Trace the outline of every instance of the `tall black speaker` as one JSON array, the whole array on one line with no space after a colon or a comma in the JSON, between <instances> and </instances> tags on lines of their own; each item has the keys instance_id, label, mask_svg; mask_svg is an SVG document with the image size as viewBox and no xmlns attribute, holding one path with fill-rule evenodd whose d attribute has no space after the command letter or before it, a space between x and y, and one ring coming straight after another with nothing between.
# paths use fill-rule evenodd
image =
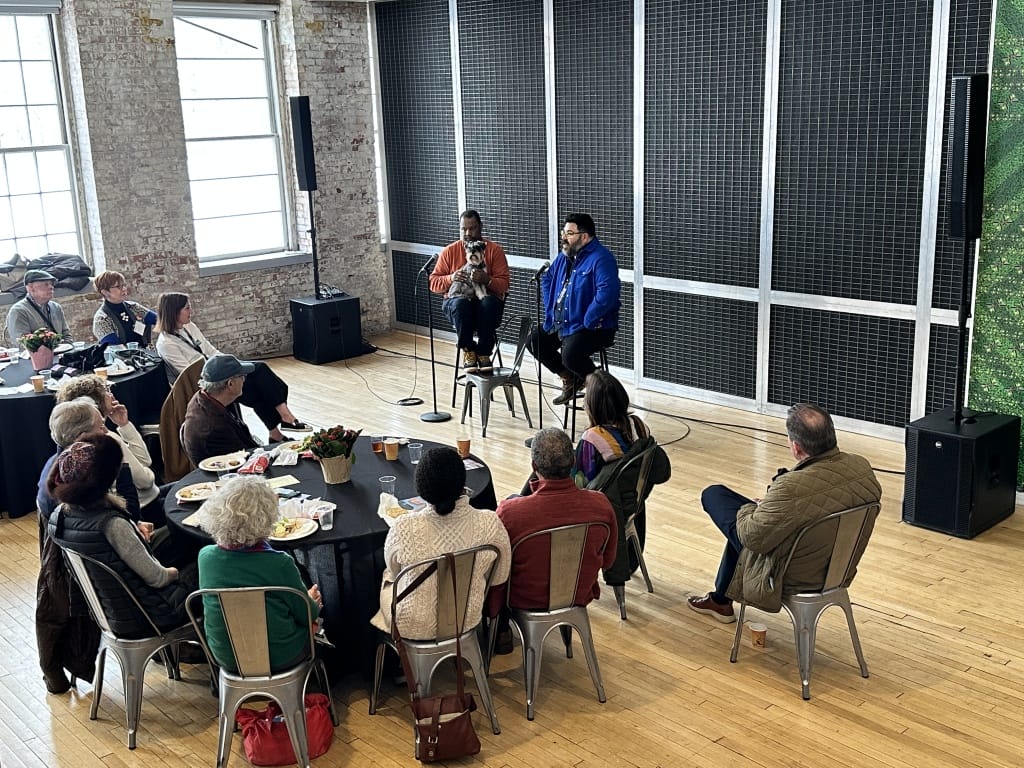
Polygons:
<instances>
[{"instance_id":1,"label":"tall black speaker","mask_svg":"<svg viewBox=\"0 0 1024 768\"><path fill-rule=\"evenodd\" d=\"M322 299L307 297L290 300L290 304L293 326L293 354L296 359L316 364L326 363L359 355L366 351L362 342L359 298L350 296Z\"/></svg>"},{"instance_id":2,"label":"tall black speaker","mask_svg":"<svg viewBox=\"0 0 1024 768\"><path fill-rule=\"evenodd\" d=\"M906 428L906 473L902 516L904 522L964 538L972 538L1012 514L1014 510L1020 434L1020 417L992 414L980 414L954 427L952 408L929 415L910 424Z\"/></svg>"},{"instance_id":3,"label":"tall black speaker","mask_svg":"<svg viewBox=\"0 0 1024 768\"><path fill-rule=\"evenodd\" d=\"M303 191L317 190L315 162L313 143L309 97L305 96L298 96L289 98L296 167L299 189Z\"/></svg>"},{"instance_id":4,"label":"tall black speaker","mask_svg":"<svg viewBox=\"0 0 1024 768\"><path fill-rule=\"evenodd\" d=\"M989 80L988 74L953 76L950 112L947 197L950 238L973 240L980 238L981 233Z\"/></svg>"}]
</instances>

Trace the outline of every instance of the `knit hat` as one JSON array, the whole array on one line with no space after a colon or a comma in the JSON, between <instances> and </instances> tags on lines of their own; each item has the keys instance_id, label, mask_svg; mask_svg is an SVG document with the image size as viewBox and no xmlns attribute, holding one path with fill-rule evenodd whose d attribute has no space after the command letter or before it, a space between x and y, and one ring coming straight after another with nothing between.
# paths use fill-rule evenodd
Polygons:
<instances>
[{"instance_id":1,"label":"knit hat","mask_svg":"<svg viewBox=\"0 0 1024 768\"><path fill-rule=\"evenodd\" d=\"M60 453L57 460L58 470L58 479L60 483L69 483L82 479L88 475L92 470L96 454L96 446L79 440Z\"/></svg>"}]
</instances>

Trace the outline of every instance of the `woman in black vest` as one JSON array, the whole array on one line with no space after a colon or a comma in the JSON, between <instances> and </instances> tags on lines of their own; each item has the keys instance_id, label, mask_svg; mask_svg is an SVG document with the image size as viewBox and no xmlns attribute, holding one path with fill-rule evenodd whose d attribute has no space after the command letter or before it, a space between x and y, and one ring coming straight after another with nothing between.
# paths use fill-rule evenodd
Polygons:
<instances>
[{"instance_id":1,"label":"woman in black vest","mask_svg":"<svg viewBox=\"0 0 1024 768\"><path fill-rule=\"evenodd\" d=\"M49 531L54 540L62 546L100 561L117 573L162 630L180 626L188 620L184 610L185 599L197 587L198 579L194 563L181 569L166 567L153 556L145 537L127 515L122 498L108 492L122 465L122 448L114 439L105 434L88 436L62 451L53 466L47 484L50 493L61 503L50 518ZM122 590L112 589L106 594L101 580L95 585L114 633L120 637L142 637L152 632Z\"/></svg>"}]
</instances>

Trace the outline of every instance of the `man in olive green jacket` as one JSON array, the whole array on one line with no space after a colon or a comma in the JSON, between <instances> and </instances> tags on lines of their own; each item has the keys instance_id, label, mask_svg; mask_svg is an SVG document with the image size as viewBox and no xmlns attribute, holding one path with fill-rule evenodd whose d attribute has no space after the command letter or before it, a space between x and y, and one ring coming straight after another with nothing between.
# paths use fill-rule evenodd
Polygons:
<instances>
[{"instance_id":1,"label":"man in olive green jacket","mask_svg":"<svg viewBox=\"0 0 1024 768\"><path fill-rule=\"evenodd\" d=\"M784 562L799 531L810 523L847 508L879 501L882 491L870 465L863 457L838 451L833 421L827 411L815 405L800 404L790 407L786 424L791 452L797 463L792 470L779 470L762 500L751 500L720 484L706 488L702 495L702 506L727 539L713 592L688 598L688 607L725 623L735 622L732 599L740 599L757 608L775 613L781 609L782 595L821 588L834 538L822 534L819 546L807 549L801 543L801 557L795 557L783 575Z\"/></svg>"}]
</instances>

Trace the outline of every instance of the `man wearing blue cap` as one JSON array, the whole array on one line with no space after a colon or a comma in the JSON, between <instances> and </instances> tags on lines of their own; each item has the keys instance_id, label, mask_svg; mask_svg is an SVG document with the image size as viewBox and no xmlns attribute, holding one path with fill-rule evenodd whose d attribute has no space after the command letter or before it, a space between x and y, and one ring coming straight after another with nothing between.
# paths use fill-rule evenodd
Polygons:
<instances>
[{"instance_id":1,"label":"man wearing blue cap","mask_svg":"<svg viewBox=\"0 0 1024 768\"><path fill-rule=\"evenodd\" d=\"M236 401L241 394L245 377L256 369L253 363L240 361L235 356L227 354L215 354L205 362L199 384L200 388L189 402L183 427L183 446L192 463L196 465L207 458L255 448L258 444L241 418Z\"/></svg>"},{"instance_id":2,"label":"man wearing blue cap","mask_svg":"<svg viewBox=\"0 0 1024 768\"><path fill-rule=\"evenodd\" d=\"M24 279L27 296L13 304L8 313L6 321L8 339L11 344L16 344L19 337L41 328L46 328L56 333L63 342L72 342L72 336L62 308L53 298L56 279L52 274L44 270L33 269L26 272Z\"/></svg>"}]
</instances>

